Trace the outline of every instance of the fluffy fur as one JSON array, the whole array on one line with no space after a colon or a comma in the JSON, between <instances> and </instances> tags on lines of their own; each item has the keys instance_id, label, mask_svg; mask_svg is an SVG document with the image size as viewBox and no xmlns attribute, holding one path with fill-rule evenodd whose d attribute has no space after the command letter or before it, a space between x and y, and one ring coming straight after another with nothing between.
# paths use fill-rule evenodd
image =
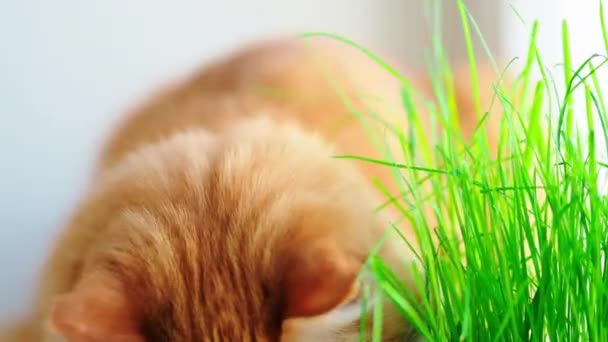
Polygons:
<instances>
[{"instance_id":1,"label":"fluffy fur","mask_svg":"<svg viewBox=\"0 0 608 342\"><path fill-rule=\"evenodd\" d=\"M154 97L120 123L104 147L92 185L59 236L42 275L36 303L28 317L8 330L3 341L25 342L63 340L74 342L105 341L358 341L361 283L373 286L373 277L356 278L367 256L395 218L388 212L378 214L373 211L383 200L370 183L372 176L396 190L389 169L367 163L329 158L337 154L353 154L381 158L362 127L344 104L344 95L358 111L370 108L394 125L407 126L401 103L399 82L356 50L321 39L308 44L295 40L271 40L247 47L206 67L191 78ZM414 260L398 239L389 239L379 253L407 279L406 265ZM403 338L410 332L406 322L387 303L384 321L384 340ZM461 119L467 136L474 125L474 112L463 95ZM428 82L418 76L420 89L428 88ZM369 118L366 123L377 130L382 128ZM388 138L387 144L397 148L397 142Z\"/></svg>"}]
</instances>

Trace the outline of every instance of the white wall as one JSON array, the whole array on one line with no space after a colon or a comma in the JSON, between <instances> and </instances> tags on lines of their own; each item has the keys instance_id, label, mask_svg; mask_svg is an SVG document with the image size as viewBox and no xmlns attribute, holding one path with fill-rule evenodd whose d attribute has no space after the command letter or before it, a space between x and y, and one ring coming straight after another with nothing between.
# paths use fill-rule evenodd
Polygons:
<instances>
[{"instance_id":1,"label":"white wall","mask_svg":"<svg viewBox=\"0 0 608 342\"><path fill-rule=\"evenodd\" d=\"M293 1L275 0L253 1L245 0L235 1L183 0L179 1L125 0L86 1L76 0L0 0L0 292L0 318L20 309L30 293L35 275L52 237L80 194L99 140L114 117L139 98L166 80L178 76L228 48L250 39L274 32L327 31L344 34L404 59L414 61L419 53L420 31L420 10L408 10L410 1L376 0L323 0Z\"/></svg>"}]
</instances>

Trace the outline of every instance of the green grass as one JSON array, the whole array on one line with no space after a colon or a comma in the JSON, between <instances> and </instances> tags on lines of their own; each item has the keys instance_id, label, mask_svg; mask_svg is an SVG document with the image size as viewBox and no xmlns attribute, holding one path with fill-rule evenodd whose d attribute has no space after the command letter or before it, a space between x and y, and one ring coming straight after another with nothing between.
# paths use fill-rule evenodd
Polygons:
<instances>
[{"instance_id":1,"label":"green grass","mask_svg":"<svg viewBox=\"0 0 608 342\"><path fill-rule=\"evenodd\" d=\"M598 186L598 173L608 167L608 161L599 158L597 139L608 137L608 116L597 74L607 59L599 54L591 57L581 65L571 65L568 24L562 26L564 93L558 93L548 71L556 67L544 65L536 40L540 24L536 22L531 26L529 50L522 70L509 69L508 73L519 75L513 85L507 89L499 82L494 85L496 97L493 105L502 107L504 113L497 159L491 156L483 139L475 139L464 150L456 148L454 142L463 140L456 128L455 102L452 75L438 29L433 35L433 50L428 62L437 101L427 108L414 108L412 99L419 96L406 79L370 51L342 37L332 36L360 49L403 82L404 111L412 123L419 123L418 113L431 111L435 123L447 128L442 135L426 137L416 124L406 132L396 132L402 142L405 163L397 164L391 158L381 161L349 156L369 162L377 162L392 168L406 197L388 193L394 198L386 205L395 205L414 228L420 249L417 253L421 267L414 271L418 292L423 293L421 300L412 300L412 291L399 280L380 258L372 255L368 263L384 296L388 297L427 341L608 341L608 199ZM476 24L463 2L458 0L465 45L468 51L475 103L482 123L488 109L480 106L473 35L479 36L487 57L495 65ZM438 27L441 19L439 2L429 2L432 27ZM429 204L434 210L437 225L431 226L420 209ZM597 52L608 55L608 42L602 4L598 3L602 27L606 50ZM582 94L585 113L575 113L575 94ZM375 323L372 336L379 341L381 325ZM532 77L535 68L541 76L538 80ZM496 67L497 77L504 71Z\"/></svg>"}]
</instances>

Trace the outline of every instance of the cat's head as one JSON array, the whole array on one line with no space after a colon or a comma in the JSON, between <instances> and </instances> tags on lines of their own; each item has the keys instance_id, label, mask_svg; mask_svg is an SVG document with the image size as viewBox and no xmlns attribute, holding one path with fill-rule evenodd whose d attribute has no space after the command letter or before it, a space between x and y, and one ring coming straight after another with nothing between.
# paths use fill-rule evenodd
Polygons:
<instances>
[{"instance_id":1,"label":"cat's head","mask_svg":"<svg viewBox=\"0 0 608 342\"><path fill-rule=\"evenodd\" d=\"M331 158L332 150L319 139L288 125L276 124L264 119L255 119L218 136L200 132L185 133L134 153L108 173L89 201L100 217L95 223L99 232L84 263L81 277L73 289L57 298L51 313L50 325L55 332L71 342L100 341L345 341L358 340L359 321L363 308L361 285L358 276L371 249L378 243L389 226L387 220L374 212L377 201L360 176L345 162ZM387 338L402 335L408 326L386 305L386 315L383 319ZM382 253L395 267L407 248L402 244L382 249Z\"/></svg>"}]
</instances>

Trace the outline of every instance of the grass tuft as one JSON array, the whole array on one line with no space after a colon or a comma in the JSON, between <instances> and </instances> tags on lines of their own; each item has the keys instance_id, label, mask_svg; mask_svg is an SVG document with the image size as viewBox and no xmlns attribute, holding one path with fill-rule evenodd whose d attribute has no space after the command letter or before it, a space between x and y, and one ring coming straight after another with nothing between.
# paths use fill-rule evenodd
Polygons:
<instances>
[{"instance_id":1,"label":"grass tuft","mask_svg":"<svg viewBox=\"0 0 608 342\"><path fill-rule=\"evenodd\" d=\"M440 31L433 34L433 49L428 64L437 103L437 107L415 108L412 99L417 96L407 80L373 53L343 37L328 35L358 48L403 81L403 103L410 122L419 123L418 113L430 111L434 124L443 126L443 133L427 138L414 125L402 132L394 128L401 141L406 162L397 163L394 159L377 160L359 156L344 156L391 167L403 188L403 194L389 194L386 206L395 205L414 229L420 249L415 252L421 267L420 274L414 277L418 288L413 291L402 283L380 258L371 256L369 266L381 291L411 323L422 337L430 341L608 341L608 198L598 183L599 175L608 169L608 160L601 160L596 139L608 139L608 114L597 72L607 62L605 57L594 55L580 65L572 66L567 22L562 25L564 93L559 95L537 48L539 23L535 21L531 28L529 50L524 66L509 89L495 83L496 105L501 106L504 113L497 157L481 144L469 144L462 150L454 146L463 139L458 133L451 71L446 54L440 43ZM488 108L481 107L471 27L479 34L479 30L462 0L457 2L469 58L472 91L482 128ZM608 43L603 5L600 1L600 20L607 54ZM440 28L439 8L431 8L432 28ZM584 113L576 113L575 94L582 94ZM372 335L375 341L380 341L380 324L375 320ZM433 220L422 214L425 207L433 209ZM535 67L542 77L535 81L532 76ZM473 142L483 138L480 128ZM422 298L414 300L414 292L423 293ZM404 240L404 248L412 247Z\"/></svg>"}]
</instances>

